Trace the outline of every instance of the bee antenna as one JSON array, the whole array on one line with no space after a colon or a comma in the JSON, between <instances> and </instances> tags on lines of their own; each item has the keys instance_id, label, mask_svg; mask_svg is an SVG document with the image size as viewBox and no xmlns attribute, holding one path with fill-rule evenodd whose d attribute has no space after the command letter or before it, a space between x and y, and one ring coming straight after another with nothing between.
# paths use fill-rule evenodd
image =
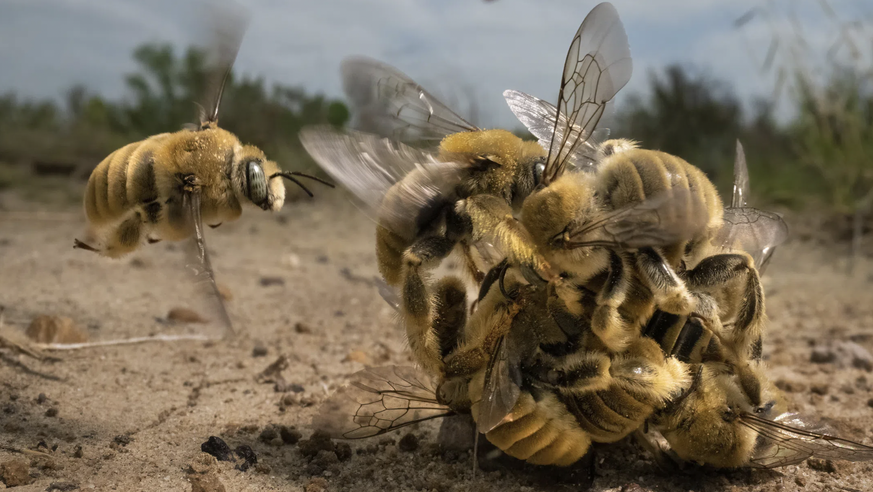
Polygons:
<instances>
[{"instance_id":1,"label":"bee antenna","mask_svg":"<svg viewBox=\"0 0 873 492\"><path fill-rule=\"evenodd\" d=\"M270 180L276 177L283 177L295 183L303 189L311 197L313 196L311 192L298 180L294 176L304 177L318 182L332 188L336 188L334 184L312 175L307 174L299 172L279 172L270 176Z\"/></svg>"}]
</instances>

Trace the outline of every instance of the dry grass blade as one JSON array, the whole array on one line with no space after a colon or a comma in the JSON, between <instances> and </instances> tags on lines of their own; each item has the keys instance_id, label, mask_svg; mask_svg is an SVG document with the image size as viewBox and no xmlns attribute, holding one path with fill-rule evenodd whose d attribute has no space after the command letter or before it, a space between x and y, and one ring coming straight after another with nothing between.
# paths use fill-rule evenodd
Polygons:
<instances>
[{"instance_id":1,"label":"dry grass blade","mask_svg":"<svg viewBox=\"0 0 873 492\"><path fill-rule=\"evenodd\" d=\"M37 347L46 350L74 350L101 347L154 342L198 341L217 341L221 339L219 338L202 335L193 334L191 335L158 335L147 337L141 337L125 339L69 344L38 344Z\"/></svg>"}]
</instances>

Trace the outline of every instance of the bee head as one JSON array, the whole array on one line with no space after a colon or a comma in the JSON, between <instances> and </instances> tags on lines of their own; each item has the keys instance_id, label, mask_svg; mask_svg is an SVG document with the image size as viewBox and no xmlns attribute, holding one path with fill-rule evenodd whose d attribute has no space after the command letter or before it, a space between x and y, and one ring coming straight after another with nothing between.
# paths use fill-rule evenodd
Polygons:
<instances>
[{"instance_id":1,"label":"bee head","mask_svg":"<svg viewBox=\"0 0 873 492\"><path fill-rule=\"evenodd\" d=\"M276 163L267 159L262 151L252 146L245 146L235 154L233 179L235 191L238 197L244 198L243 202L248 201L264 210L280 210L284 203L285 191L283 183L279 180L273 180L269 177L280 171Z\"/></svg>"},{"instance_id":2,"label":"bee head","mask_svg":"<svg viewBox=\"0 0 873 492\"><path fill-rule=\"evenodd\" d=\"M285 199L285 188L282 178L286 178L298 185L312 198L312 194L296 177L305 177L322 183L330 187L334 187L334 185L316 177L297 172L283 172L274 161L267 160L262 151L252 146L244 146L235 158L234 187L236 195L265 210L279 211L282 207Z\"/></svg>"}]
</instances>

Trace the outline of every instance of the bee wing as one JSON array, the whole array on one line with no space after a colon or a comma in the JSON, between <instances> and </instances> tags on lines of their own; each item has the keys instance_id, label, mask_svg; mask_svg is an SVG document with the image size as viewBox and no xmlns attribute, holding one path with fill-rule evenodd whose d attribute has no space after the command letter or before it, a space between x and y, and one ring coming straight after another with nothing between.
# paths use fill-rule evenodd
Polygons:
<instances>
[{"instance_id":1,"label":"bee wing","mask_svg":"<svg viewBox=\"0 0 873 492\"><path fill-rule=\"evenodd\" d=\"M206 94L209 99L205 100L204 112L200 118L201 128L217 121L219 108L225 87L250 20L250 12L242 6L229 0L224 0L208 10L210 28L209 39L206 51L207 57L206 62L207 66L205 86Z\"/></svg>"},{"instance_id":2,"label":"bee wing","mask_svg":"<svg viewBox=\"0 0 873 492\"><path fill-rule=\"evenodd\" d=\"M503 421L506 416L510 414L520 395L521 376L518 365L518 361L514 360L508 347L507 337L505 336L498 341L493 354L486 369L484 387L478 411L477 426L480 433L487 433Z\"/></svg>"},{"instance_id":3,"label":"bee wing","mask_svg":"<svg viewBox=\"0 0 873 492\"><path fill-rule=\"evenodd\" d=\"M522 124L536 137L543 148L549 151L553 139L578 139L583 129L568 123L565 113L559 114L556 107L548 102L522 92L513 90L506 90L503 94L510 108ZM592 131L590 136L581 143L570 158L570 163L576 168L585 171L593 171L599 161L597 145L608 138L610 131L606 128L599 128ZM569 130L571 134L568 138L562 133Z\"/></svg>"},{"instance_id":4,"label":"bee wing","mask_svg":"<svg viewBox=\"0 0 873 492\"><path fill-rule=\"evenodd\" d=\"M570 240L564 245L568 249L596 246L615 247L625 249L637 249L643 247L656 247L674 244L691 239L705 228L708 220L705 206L697 195L686 188L672 188L656 194L647 199L606 214L593 222L571 225L568 231Z\"/></svg>"},{"instance_id":5,"label":"bee wing","mask_svg":"<svg viewBox=\"0 0 873 492\"><path fill-rule=\"evenodd\" d=\"M182 194L183 208L189 219L192 232L191 238L184 247L187 259L186 266L193 271L196 284L204 293L210 304L210 309L217 316L217 320L229 334L234 332L231 321L216 283L208 252L205 243L204 231L201 213L201 203L199 191Z\"/></svg>"},{"instance_id":6,"label":"bee wing","mask_svg":"<svg viewBox=\"0 0 873 492\"><path fill-rule=\"evenodd\" d=\"M363 204L370 216L393 231L405 235L416 229L416 221L423 210L432 210L442 201L449 199L460 180L466 166L458 163L440 161L435 154L408 146L390 139L356 131L342 132L327 125L302 129L299 137L304 147L318 164L336 180L346 186ZM390 202L384 200L389 189L400 183Z\"/></svg>"},{"instance_id":7,"label":"bee wing","mask_svg":"<svg viewBox=\"0 0 873 492\"><path fill-rule=\"evenodd\" d=\"M724 224L719 232L713 239L713 243L719 250L726 251L740 249L752 256L759 271L762 274L775 248L786 241L788 234L788 227L784 220L778 214L748 207L728 208L724 210Z\"/></svg>"},{"instance_id":8,"label":"bee wing","mask_svg":"<svg viewBox=\"0 0 873 492\"><path fill-rule=\"evenodd\" d=\"M873 447L834 436L832 429L825 425L808 420L795 414L783 414L771 420L746 413L740 417L740 422L758 433L758 439L756 450L750 462L751 467L771 468L795 464L811 457L834 460L843 460L856 462L865 461L873 461Z\"/></svg>"},{"instance_id":9,"label":"bee wing","mask_svg":"<svg viewBox=\"0 0 873 492\"><path fill-rule=\"evenodd\" d=\"M436 387L428 376L421 371L412 367L387 366L383 367L368 368L353 375L349 384L341 388L323 403L312 422L312 428L327 431L333 438L356 439L377 436L416 423L451 415L453 411L447 406L440 404L436 398Z\"/></svg>"},{"instance_id":10,"label":"bee wing","mask_svg":"<svg viewBox=\"0 0 873 492\"><path fill-rule=\"evenodd\" d=\"M738 139L736 145L736 153L734 171L734 178L731 208L739 208L746 207L749 194L749 177L747 165L743 147Z\"/></svg>"},{"instance_id":11,"label":"bee wing","mask_svg":"<svg viewBox=\"0 0 873 492\"><path fill-rule=\"evenodd\" d=\"M387 284L383 278L375 276L373 280L376 285L379 293L385 302L395 310L399 312L402 300L398 291L398 290Z\"/></svg>"},{"instance_id":12,"label":"bee wing","mask_svg":"<svg viewBox=\"0 0 873 492\"><path fill-rule=\"evenodd\" d=\"M632 64L627 35L615 9L611 4L605 2L595 6L582 22L571 44L565 61L559 93L557 111L543 181L547 185L563 173L578 147L588 139L602 116L606 105L629 80L632 72Z\"/></svg>"},{"instance_id":13,"label":"bee wing","mask_svg":"<svg viewBox=\"0 0 873 492\"><path fill-rule=\"evenodd\" d=\"M479 129L464 119L403 73L391 66L370 58L357 56L345 59L340 67L345 92L356 114L357 119L356 126L386 136L405 142L428 140L438 140L449 134L465 131L475 131Z\"/></svg>"}]
</instances>

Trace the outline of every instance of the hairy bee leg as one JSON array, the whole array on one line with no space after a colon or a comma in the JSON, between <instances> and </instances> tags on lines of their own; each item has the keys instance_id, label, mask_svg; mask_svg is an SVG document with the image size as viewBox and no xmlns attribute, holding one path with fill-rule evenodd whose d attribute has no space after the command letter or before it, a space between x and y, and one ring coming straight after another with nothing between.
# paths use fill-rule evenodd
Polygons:
<instances>
[{"instance_id":1,"label":"hairy bee leg","mask_svg":"<svg viewBox=\"0 0 873 492\"><path fill-rule=\"evenodd\" d=\"M492 242L503 248L511 264L529 266L539 272L544 273L547 279L555 277L548 263L536 249L529 233L519 221L514 218L512 209L504 199L489 195L476 195L466 199L458 201L455 211L458 216L468 220L472 231L472 238L474 242L483 240Z\"/></svg>"},{"instance_id":2,"label":"hairy bee leg","mask_svg":"<svg viewBox=\"0 0 873 492\"><path fill-rule=\"evenodd\" d=\"M485 273L480 270L476 264L472 256L470 244L466 241L461 241L461 248L465 266L472 278L477 285L482 283L485 278Z\"/></svg>"},{"instance_id":3,"label":"hairy bee leg","mask_svg":"<svg viewBox=\"0 0 873 492\"><path fill-rule=\"evenodd\" d=\"M547 309L552 319L569 340L577 340L589 327L587 322L583 319L584 309L582 300L583 294L582 290L573 284L558 279L548 283L546 303Z\"/></svg>"},{"instance_id":4,"label":"hairy bee leg","mask_svg":"<svg viewBox=\"0 0 873 492\"><path fill-rule=\"evenodd\" d=\"M456 242L442 236L428 236L418 240L403 253L403 262L406 267L430 267L433 263L445 258L452 250L455 246Z\"/></svg>"},{"instance_id":5,"label":"hairy bee leg","mask_svg":"<svg viewBox=\"0 0 873 492\"><path fill-rule=\"evenodd\" d=\"M720 293L729 289L739 283L740 295L735 297L740 300L733 329L727 334L729 343L737 350L754 360L761 359L761 351L763 327L766 318L763 291L758 274L753 265L753 260L746 254L723 254L709 257L700 262L695 268L687 273L687 283L691 289Z\"/></svg>"},{"instance_id":6,"label":"hairy bee leg","mask_svg":"<svg viewBox=\"0 0 873 492\"><path fill-rule=\"evenodd\" d=\"M632 321L624 319L618 312L618 308L624 303L628 289L627 268L622 256L613 251L609 251L609 272L606 283L597 296L597 306L592 315L591 324L592 330L611 352L622 352L633 339L637 332L636 327Z\"/></svg>"},{"instance_id":7,"label":"hairy bee leg","mask_svg":"<svg viewBox=\"0 0 873 492\"><path fill-rule=\"evenodd\" d=\"M636 261L641 279L652 292L657 306L662 310L674 314L687 315L693 310L694 304L692 296L682 280L669 265L661 254L651 247L645 247L638 250L636 257Z\"/></svg>"},{"instance_id":8,"label":"hairy bee leg","mask_svg":"<svg viewBox=\"0 0 873 492\"><path fill-rule=\"evenodd\" d=\"M466 321L466 295L462 282L457 277L446 277L437 282L435 295L431 295L424 280L420 274L418 266L407 266L402 292L402 318L406 327L407 339L416 361L433 374L442 374L444 370L443 357L457 346Z\"/></svg>"}]
</instances>

